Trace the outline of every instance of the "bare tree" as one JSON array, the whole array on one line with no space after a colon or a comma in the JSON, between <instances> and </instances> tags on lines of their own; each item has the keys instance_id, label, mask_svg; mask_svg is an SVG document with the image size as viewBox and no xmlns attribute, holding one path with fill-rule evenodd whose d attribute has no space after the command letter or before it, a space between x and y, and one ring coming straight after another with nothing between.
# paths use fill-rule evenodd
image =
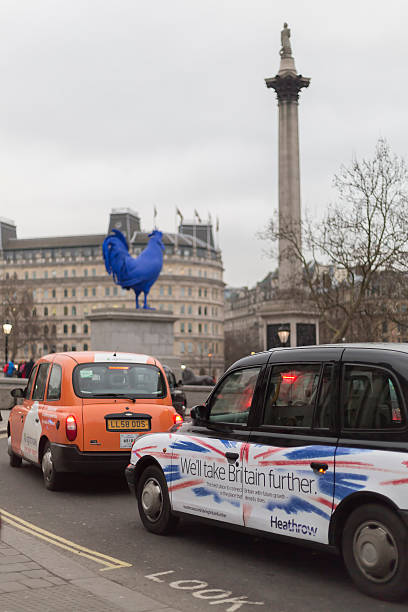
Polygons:
<instances>
[{"instance_id":1,"label":"bare tree","mask_svg":"<svg viewBox=\"0 0 408 612\"><path fill-rule=\"evenodd\" d=\"M0 281L0 307L1 319L3 322L8 321L12 324L12 331L9 337L9 354L13 359L18 355L18 350L27 345L28 345L31 351L33 346L44 338L44 328L38 320L32 292L23 286L24 285L15 278L7 278Z\"/></svg>"},{"instance_id":2,"label":"bare tree","mask_svg":"<svg viewBox=\"0 0 408 612\"><path fill-rule=\"evenodd\" d=\"M306 221L300 228L278 227L275 221L271 221L263 237L273 241L284 239L288 245L286 256L295 258L301 262L306 292L319 313L322 329L330 341L335 342L355 334L358 329L367 329L369 339L377 339L379 322L394 317L396 300L402 299L401 285L405 285L408 277L407 240L408 232L408 209L407 170L404 160L392 154L385 140L379 139L373 158L360 161L354 158L349 167L342 166L338 175L333 180L338 192L338 202L330 207L320 223ZM381 290L383 285L387 286L387 293ZM375 287L381 288L376 295Z\"/></svg>"},{"instance_id":3,"label":"bare tree","mask_svg":"<svg viewBox=\"0 0 408 612\"><path fill-rule=\"evenodd\" d=\"M246 356L252 352L258 352L261 348L259 336L258 326L254 325L247 328L230 331L226 331L224 335L225 355L225 366L226 368L242 357Z\"/></svg>"}]
</instances>

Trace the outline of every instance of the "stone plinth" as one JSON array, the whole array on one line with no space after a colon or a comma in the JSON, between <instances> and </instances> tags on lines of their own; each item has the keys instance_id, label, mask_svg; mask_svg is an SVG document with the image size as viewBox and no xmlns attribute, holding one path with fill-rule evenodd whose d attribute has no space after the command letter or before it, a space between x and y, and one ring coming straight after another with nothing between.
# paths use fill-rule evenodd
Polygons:
<instances>
[{"instance_id":1,"label":"stone plinth","mask_svg":"<svg viewBox=\"0 0 408 612\"><path fill-rule=\"evenodd\" d=\"M146 354L156 357L160 361L174 367L179 361L174 358L174 335L173 326L177 318L171 312L150 310L99 309L94 311L87 317L91 322L91 350L130 352Z\"/></svg>"},{"instance_id":2,"label":"stone plinth","mask_svg":"<svg viewBox=\"0 0 408 612\"><path fill-rule=\"evenodd\" d=\"M203 404L207 399L210 394L214 388L213 386L187 385L183 385L183 389L185 393L187 402L187 414L189 414L191 408L197 405Z\"/></svg>"},{"instance_id":3,"label":"stone plinth","mask_svg":"<svg viewBox=\"0 0 408 612\"><path fill-rule=\"evenodd\" d=\"M305 301L293 299L277 299L272 302L266 303L262 305L258 312L261 335L261 345L267 350L278 346L282 346L277 336L277 332L280 326L286 329L290 332L288 342L284 345L293 347L305 345L319 344L319 324L318 314L311 303Z\"/></svg>"}]
</instances>

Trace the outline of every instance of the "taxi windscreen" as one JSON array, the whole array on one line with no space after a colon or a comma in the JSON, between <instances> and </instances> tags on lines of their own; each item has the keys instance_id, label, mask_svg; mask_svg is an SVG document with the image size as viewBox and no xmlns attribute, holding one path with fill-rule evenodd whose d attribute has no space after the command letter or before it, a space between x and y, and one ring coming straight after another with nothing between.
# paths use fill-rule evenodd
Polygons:
<instances>
[{"instance_id":1,"label":"taxi windscreen","mask_svg":"<svg viewBox=\"0 0 408 612\"><path fill-rule=\"evenodd\" d=\"M166 396L166 385L161 371L153 365L128 363L91 363L77 365L73 373L73 384L76 395L85 398L103 398L120 397L134 399L140 398L149 399L162 398Z\"/></svg>"}]
</instances>

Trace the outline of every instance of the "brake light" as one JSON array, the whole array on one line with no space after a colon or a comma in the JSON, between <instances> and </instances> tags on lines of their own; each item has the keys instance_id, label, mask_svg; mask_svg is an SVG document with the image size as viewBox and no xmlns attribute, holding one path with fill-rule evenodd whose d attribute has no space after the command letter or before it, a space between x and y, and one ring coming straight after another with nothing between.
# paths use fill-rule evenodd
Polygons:
<instances>
[{"instance_id":1,"label":"brake light","mask_svg":"<svg viewBox=\"0 0 408 612\"><path fill-rule=\"evenodd\" d=\"M292 373L286 373L288 374L282 373L281 375L282 381L286 383L291 384L296 381L297 377L298 377L296 374Z\"/></svg>"},{"instance_id":2,"label":"brake light","mask_svg":"<svg viewBox=\"0 0 408 612\"><path fill-rule=\"evenodd\" d=\"M177 413L176 412L173 416L173 421L175 425L181 425L183 423L183 419L181 415Z\"/></svg>"},{"instance_id":3,"label":"brake light","mask_svg":"<svg viewBox=\"0 0 408 612\"><path fill-rule=\"evenodd\" d=\"M65 429L66 427L66 436L69 441L73 441L76 439L77 433L77 423L75 418L72 414L66 417Z\"/></svg>"}]
</instances>

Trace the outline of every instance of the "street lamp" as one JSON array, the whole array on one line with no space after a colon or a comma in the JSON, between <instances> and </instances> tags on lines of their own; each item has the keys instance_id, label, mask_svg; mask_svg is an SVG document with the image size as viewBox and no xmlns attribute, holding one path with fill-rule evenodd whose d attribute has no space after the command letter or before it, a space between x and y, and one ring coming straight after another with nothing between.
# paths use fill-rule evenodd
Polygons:
<instances>
[{"instance_id":1,"label":"street lamp","mask_svg":"<svg viewBox=\"0 0 408 612\"><path fill-rule=\"evenodd\" d=\"M290 331L282 325L279 328L277 333L281 344L283 347L287 342L289 338L290 332Z\"/></svg>"},{"instance_id":2,"label":"street lamp","mask_svg":"<svg viewBox=\"0 0 408 612\"><path fill-rule=\"evenodd\" d=\"M8 363L8 338L11 332L12 328L12 324L10 324L8 320L3 325L3 332L5 336L5 363Z\"/></svg>"},{"instance_id":3,"label":"street lamp","mask_svg":"<svg viewBox=\"0 0 408 612\"><path fill-rule=\"evenodd\" d=\"M211 359L213 355L210 351L208 354L209 364L209 374L211 377Z\"/></svg>"}]
</instances>

